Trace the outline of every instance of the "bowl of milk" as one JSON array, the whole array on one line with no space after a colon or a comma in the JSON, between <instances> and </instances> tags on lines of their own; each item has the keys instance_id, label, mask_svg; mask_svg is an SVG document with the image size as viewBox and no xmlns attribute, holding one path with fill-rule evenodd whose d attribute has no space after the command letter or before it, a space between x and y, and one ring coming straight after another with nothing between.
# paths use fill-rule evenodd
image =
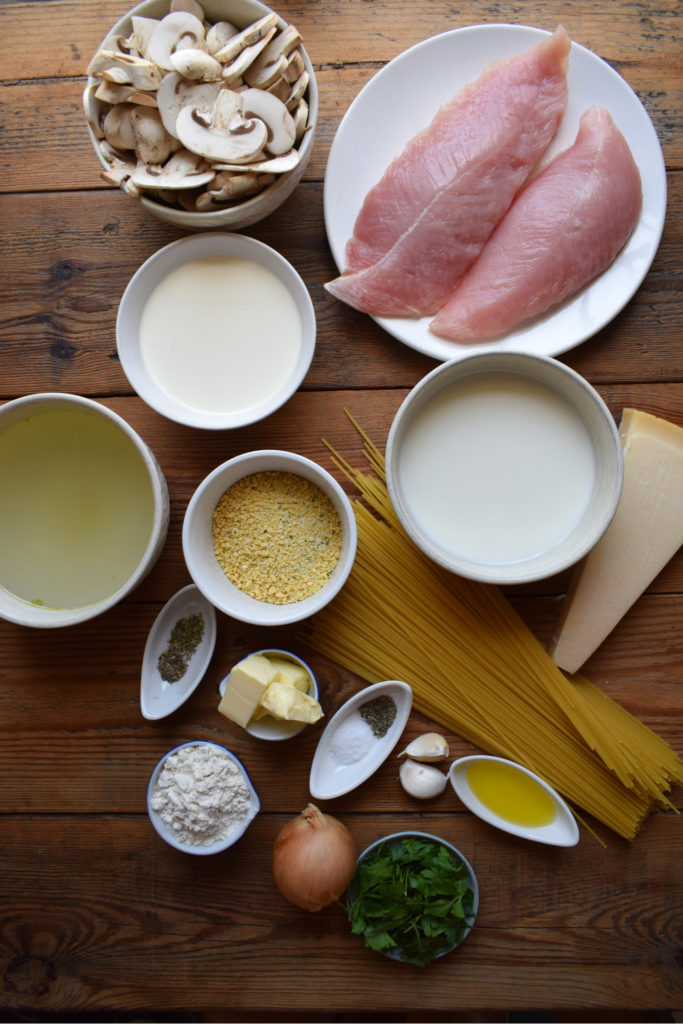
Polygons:
<instances>
[{"instance_id":1,"label":"bowl of milk","mask_svg":"<svg viewBox=\"0 0 683 1024\"><path fill-rule=\"evenodd\" d=\"M135 588L154 565L165 543L169 519L168 488L157 460L145 442L124 419L104 405L81 396L59 393L43 393L8 401L0 409L0 475L4 483L0 495L0 617L30 627L60 627L85 621L111 608Z\"/></svg>"},{"instance_id":2,"label":"bowl of milk","mask_svg":"<svg viewBox=\"0 0 683 1024\"><path fill-rule=\"evenodd\" d=\"M387 486L398 517L411 538L427 556L451 572L486 583L519 584L549 577L578 562L604 533L616 509L622 488L623 462L615 421L598 393L579 374L551 357L505 352L485 352L442 364L420 381L402 403L391 426L386 449Z\"/></svg>"},{"instance_id":3,"label":"bowl of milk","mask_svg":"<svg viewBox=\"0 0 683 1024\"><path fill-rule=\"evenodd\" d=\"M272 248L245 235L223 232L186 236L162 248L145 261L127 285L119 306L116 328L117 347L122 367L135 391L150 406L168 419L192 427L217 430L243 427L263 419L283 405L299 387L307 372L315 350L316 320L308 289L294 267Z\"/></svg>"}]
</instances>

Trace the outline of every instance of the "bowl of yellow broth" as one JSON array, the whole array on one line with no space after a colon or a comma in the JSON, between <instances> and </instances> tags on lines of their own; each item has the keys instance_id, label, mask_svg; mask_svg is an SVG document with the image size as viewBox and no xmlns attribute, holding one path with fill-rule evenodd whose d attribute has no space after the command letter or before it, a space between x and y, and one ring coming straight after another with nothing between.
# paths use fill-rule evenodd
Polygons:
<instances>
[{"instance_id":1,"label":"bowl of yellow broth","mask_svg":"<svg viewBox=\"0 0 683 1024\"><path fill-rule=\"evenodd\" d=\"M0 571L0 617L22 625L37 627L60 627L85 621L109 609L134 589L155 563L166 539L169 517L169 499L165 478L150 448L121 416L99 403L74 394L42 393L9 401L0 407Z\"/></svg>"},{"instance_id":2,"label":"bowl of yellow broth","mask_svg":"<svg viewBox=\"0 0 683 1024\"><path fill-rule=\"evenodd\" d=\"M578 843L579 836L577 823L569 807L556 791L540 777L521 765L507 759L486 755L472 755L454 761L449 770L449 779L456 794L467 808L484 821L515 836L549 845L570 847Z\"/></svg>"}]
</instances>

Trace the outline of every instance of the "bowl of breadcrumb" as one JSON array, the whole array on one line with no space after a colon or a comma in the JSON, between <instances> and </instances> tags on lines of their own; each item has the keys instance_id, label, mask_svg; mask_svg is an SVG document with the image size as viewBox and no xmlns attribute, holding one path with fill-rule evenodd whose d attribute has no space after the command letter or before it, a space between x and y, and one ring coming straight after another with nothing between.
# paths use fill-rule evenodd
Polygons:
<instances>
[{"instance_id":1,"label":"bowl of breadcrumb","mask_svg":"<svg viewBox=\"0 0 683 1024\"><path fill-rule=\"evenodd\" d=\"M217 609L238 620L257 625L283 625L305 619L321 609L339 592L349 575L355 557L357 538L355 516L347 495L334 477L314 461L295 453L278 450L262 450L242 454L218 466L199 484L186 509L182 534L183 551L189 573L200 591Z\"/></svg>"}]
</instances>

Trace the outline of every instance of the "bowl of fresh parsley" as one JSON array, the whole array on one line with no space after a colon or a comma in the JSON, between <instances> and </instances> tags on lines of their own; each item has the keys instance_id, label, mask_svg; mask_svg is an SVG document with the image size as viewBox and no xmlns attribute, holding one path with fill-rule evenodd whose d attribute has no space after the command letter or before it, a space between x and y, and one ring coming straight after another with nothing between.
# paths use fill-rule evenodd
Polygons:
<instances>
[{"instance_id":1,"label":"bowl of fresh parsley","mask_svg":"<svg viewBox=\"0 0 683 1024\"><path fill-rule=\"evenodd\" d=\"M478 883L472 867L460 851L446 841L428 833L408 831L386 836L370 845L360 856L346 894L346 909L353 933L362 936L366 947L393 959L423 967L459 946L472 929L477 915L479 900Z\"/></svg>"}]
</instances>

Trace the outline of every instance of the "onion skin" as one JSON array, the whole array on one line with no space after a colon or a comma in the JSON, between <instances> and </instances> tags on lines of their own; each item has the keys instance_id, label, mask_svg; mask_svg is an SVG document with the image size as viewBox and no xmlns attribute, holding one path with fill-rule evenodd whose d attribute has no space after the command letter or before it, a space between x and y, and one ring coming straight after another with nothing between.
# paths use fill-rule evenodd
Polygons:
<instances>
[{"instance_id":1,"label":"onion skin","mask_svg":"<svg viewBox=\"0 0 683 1024\"><path fill-rule=\"evenodd\" d=\"M347 887L355 870L356 852L354 840L346 826L335 818L322 812L313 804L309 804L299 815L285 824L276 838L273 851L272 872L276 886L289 902L308 911L317 912L338 900Z\"/></svg>"}]
</instances>

